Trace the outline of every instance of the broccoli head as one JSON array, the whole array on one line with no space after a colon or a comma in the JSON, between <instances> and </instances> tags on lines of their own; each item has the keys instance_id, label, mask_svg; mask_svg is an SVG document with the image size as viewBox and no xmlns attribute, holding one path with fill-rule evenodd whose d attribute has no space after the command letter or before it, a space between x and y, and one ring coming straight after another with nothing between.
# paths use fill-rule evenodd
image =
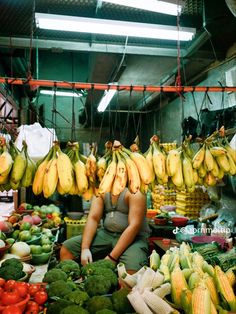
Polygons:
<instances>
[{"instance_id":1,"label":"broccoli head","mask_svg":"<svg viewBox=\"0 0 236 314\"><path fill-rule=\"evenodd\" d=\"M111 283L102 275L94 275L89 277L85 280L84 285L85 290L91 297L94 296L107 294L111 288Z\"/></svg>"},{"instance_id":2,"label":"broccoli head","mask_svg":"<svg viewBox=\"0 0 236 314\"><path fill-rule=\"evenodd\" d=\"M102 259L104 260L100 260L86 264L87 265L82 266L81 270L81 274L84 276L87 276L93 274L94 271L98 268L103 268L108 269L115 270L116 268L115 264L108 260Z\"/></svg>"},{"instance_id":3,"label":"broccoli head","mask_svg":"<svg viewBox=\"0 0 236 314\"><path fill-rule=\"evenodd\" d=\"M13 266L9 265L11 266L4 266L0 267L0 277L5 279L6 280L12 279L14 280L18 280L26 275L23 271L16 271L16 270Z\"/></svg>"},{"instance_id":4,"label":"broccoli head","mask_svg":"<svg viewBox=\"0 0 236 314\"><path fill-rule=\"evenodd\" d=\"M90 314L93 314L100 310L107 309L112 310L113 308L112 302L111 301L109 297L103 296L95 296L90 299L89 300L87 304L87 308Z\"/></svg>"},{"instance_id":5,"label":"broccoli head","mask_svg":"<svg viewBox=\"0 0 236 314\"><path fill-rule=\"evenodd\" d=\"M112 301L114 309L117 313L122 314L128 313L132 313L133 309L127 297L130 291L128 289L124 288L121 289L116 291L112 293Z\"/></svg>"},{"instance_id":6,"label":"broccoli head","mask_svg":"<svg viewBox=\"0 0 236 314\"><path fill-rule=\"evenodd\" d=\"M22 272L23 270L23 265L21 261L19 260L21 259L15 258L9 258L2 262L1 267L9 266L10 268L10 266L16 269L14 270L17 271L18 273L18 271Z\"/></svg>"},{"instance_id":7,"label":"broccoli head","mask_svg":"<svg viewBox=\"0 0 236 314\"><path fill-rule=\"evenodd\" d=\"M60 311L60 314L89 314L89 312L85 309L80 306L76 305L71 305L66 307Z\"/></svg>"},{"instance_id":8,"label":"broccoli head","mask_svg":"<svg viewBox=\"0 0 236 314\"><path fill-rule=\"evenodd\" d=\"M47 290L49 298L50 297L56 297L63 298L72 291L72 289L71 285L66 282L62 280L58 280L49 284L49 286Z\"/></svg>"},{"instance_id":9,"label":"broccoli head","mask_svg":"<svg viewBox=\"0 0 236 314\"><path fill-rule=\"evenodd\" d=\"M70 301L76 304L77 305L83 306L84 303L88 301L89 297L89 295L84 291L82 291L78 289L76 290L75 290L66 295L66 297L65 298Z\"/></svg>"},{"instance_id":10,"label":"broccoli head","mask_svg":"<svg viewBox=\"0 0 236 314\"><path fill-rule=\"evenodd\" d=\"M108 268L103 268L99 267L95 269L94 268L93 274L96 275L103 275L106 279L106 280L110 281L112 287L117 287L118 283L118 278L115 272Z\"/></svg>"},{"instance_id":11,"label":"broccoli head","mask_svg":"<svg viewBox=\"0 0 236 314\"><path fill-rule=\"evenodd\" d=\"M61 299L59 299L52 303L49 303L47 307L47 314L53 314L57 313L59 314L62 309L69 306L69 305L73 305L73 303L67 300Z\"/></svg>"},{"instance_id":12,"label":"broccoli head","mask_svg":"<svg viewBox=\"0 0 236 314\"><path fill-rule=\"evenodd\" d=\"M47 272L45 274L43 278L43 282L51 283L55 281L62 280L66 281L67 279L67 274L63 271L60 269L52 268L54 269L51 269Z\"/></svg>"},{"instance_id":13,"label":"broccoli head","mask_svg":"<svg viewBox=\"0 0 236 314\"><path fill-rule=\"evenodd\" d=\"M107 309L103 309L98 311L94 314L116 314L118 313L112 310Z\"/></svg>"},{"instance_id":14,"label":"broccoli head","mask_svg":"<svg viewBox=\"0 0 236 314\"><path fill-rule=\"evenodd\" d=\"M62 260L64 261L60 261L56 268L60 269L65 272L68 276L74 279L76 279L80 277L80 267L78 263L76 261L72 260Z\"/></svg>"}]
</instances>

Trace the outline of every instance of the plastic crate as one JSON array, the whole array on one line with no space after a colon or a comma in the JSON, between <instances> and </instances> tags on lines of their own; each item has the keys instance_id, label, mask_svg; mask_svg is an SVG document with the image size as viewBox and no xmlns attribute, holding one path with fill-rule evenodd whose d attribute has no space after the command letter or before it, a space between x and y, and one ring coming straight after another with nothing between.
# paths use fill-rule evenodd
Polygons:
<instances>
[{"instance_id":1,"label":"plastic crate","mask_svg":"<svg viewBox=\"0 0 236 314\"><path fill-rule=\"evenodd\" d=\"M86 221L85 219L77 220L71 219L67 217L64 218L64 219L66 226L66 238L68 239L75 236L82 234L86 223Z\"/></svg>"}]
</instances>

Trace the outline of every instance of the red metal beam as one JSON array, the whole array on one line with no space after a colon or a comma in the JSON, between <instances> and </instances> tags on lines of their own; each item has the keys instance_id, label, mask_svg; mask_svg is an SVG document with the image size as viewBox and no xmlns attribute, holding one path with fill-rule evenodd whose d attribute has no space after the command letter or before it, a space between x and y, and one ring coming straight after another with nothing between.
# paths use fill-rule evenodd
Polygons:
<instances>
[{"instance_id":1,"label":"red metal beam","mask_svg":"<svg viewBox=\"0 0 236 314\"><path fill-rule=\"evenodd\" d=\"M10 78L0 77L0 83L4 83L18 85L28 85L34 87L38 86L39 87L52 87L74 89L79 89L92 90L90 89L99 90L103 90L112 89L132 91L141 92L175 92L179 93L190 92L236 92L236 86L229 87L227 86L157 86L147 85L149 86L143 85L114 85L95 83L73 82L60 81L44 80L28 79L16 78Z\"/></svg>"}]
</instances>

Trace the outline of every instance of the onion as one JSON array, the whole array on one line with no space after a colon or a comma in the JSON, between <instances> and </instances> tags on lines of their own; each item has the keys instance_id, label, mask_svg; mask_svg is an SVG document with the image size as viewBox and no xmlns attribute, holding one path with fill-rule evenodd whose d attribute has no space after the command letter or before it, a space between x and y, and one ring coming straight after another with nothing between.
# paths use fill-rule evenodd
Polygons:
<instances>
[{"instance_id":1,"label":"onion","mask_svg":"<svg viewBox=\"0 0 236 314\"><path fill-rule=\"evenodd\" d=\"M24 257L30 255L30 247L27 243L20 241L15 243L14 243L11 248L11 253L16 255L20 257Z\"/></svg>"}]
</instances>

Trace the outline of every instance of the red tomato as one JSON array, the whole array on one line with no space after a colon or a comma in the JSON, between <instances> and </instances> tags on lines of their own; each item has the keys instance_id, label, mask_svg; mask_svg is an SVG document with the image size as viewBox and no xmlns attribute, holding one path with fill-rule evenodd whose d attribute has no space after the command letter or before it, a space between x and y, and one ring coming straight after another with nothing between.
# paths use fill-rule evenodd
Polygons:
<instances>
[{"instance_id":1,"label":"red tomato","mask_svg":"<svg viewBox=\"0 0 236 314\"><path fill-rule=\"evenodd\" d=\"M34 300L40 305L44 304L47 301L48 297L47 293L44 291L37 291L34 295Z\"/></svg>"},{"instance_id":2,"label":"red tomato","mask_svg":"<svg viewBox=\"0 0 236 314\"><path fill-rule=\"evenodd\" d=\"M4 289L8 291L14 288L16 284L16 281L14 280L10 280L12 279L8 280L5 282Z\"/></svg>"},{"instance_id":3,"label":"red tomato","mask_svg":"<svg viewBox=\"0 0 236 314\"><path fill-rule=\"evenodd\" d=\"M22 312L19 307L18 307L14 305L8 305L10 306L6 306L6 307L2 312L2 314L22 314Z\"/></svg>"},{"instance_id":4,"label":"red tomato","mask_svg":"<svg viewBox=\"0 0 236 314\"><path fill-rule=\"evenodd\" d=\"M23 313L27 314L38 314L40 312L36 311L27 311Z\"/></svg>"},{"instance_id":5,"label":"red tomato","mask_svg":"<svg viewBox=\"0 0 236 314\"><path fill-rule=\"evenodd\" d=\"M11 290L13 291L4 291L2 294L2 304L5 305L13 305L21 301L22 300L17 290L15 289Z\"/></svg>"},{"instance_id":6,"label":"red tomato","mask_svg":"<svg viewBox=\"0 0 236 314\"><path fill-rule=\"evenodd\" d=\"M4 291L4 290L1 286L0 289L0 299L2 295L2 294Z\"/></svg>"},{"instance_id":7,"label":"red tomato","mask_svg":"<svg viewBox=\"0 0 236 314\"><path fill-rule=\"evenodd\" d=\"M19 295L20 295L21 298L25 298L28 292L28 287L26 284L25 286L23 282L17 282L15 289L17 290Z\"/></svg>"},{"instance_id":8,"label":"red tomato","mask_svg":"<svg viewBox=\"0 0 236 314\"><path fill-rule=\"evenodd\" d=\"M40 285L36 284L31 284L28 289L29 294L32 296L35 296L33 295L41 289Z\"/></svg>"},{"instance_id":9,"label":"red tomato","mask_svg":"<svg viewBox=\"0 0 236 314\"><path fill-rule=\"evenodd\" d=\"M26 312L31 313L35 313L33 312L38 313L39 311L39 305L34 301L29 301L27 304L26 308Z\"/></svg>"},{"instance_id":10,"label":"red tomato","mask_svg":"<svg viewBox=\"0 0 236 314\"><path fill-rule=\"evenodd\" d=\"M4 285L6 281L4 278L0 278L0 287L4 286Z\"/></svg>"}]
</instances>

